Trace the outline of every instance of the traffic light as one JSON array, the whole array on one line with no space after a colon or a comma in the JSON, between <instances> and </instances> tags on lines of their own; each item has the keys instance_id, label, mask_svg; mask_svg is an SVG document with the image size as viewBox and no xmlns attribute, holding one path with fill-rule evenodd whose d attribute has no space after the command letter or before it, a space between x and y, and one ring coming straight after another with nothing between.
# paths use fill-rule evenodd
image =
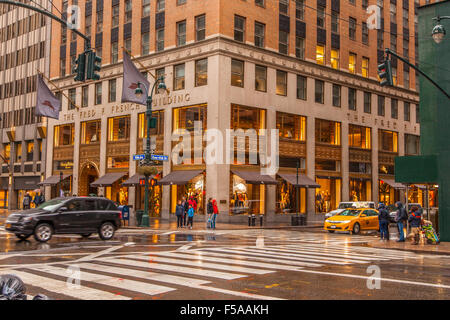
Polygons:
<instances>
[{"instance_id":1,"label":"traffic light","mask_svg":"<svg viewBox=\"0 0 450 320\"><path fill-rule=\"evenodd\" d=\"M383 86L393 86L392 70L391 65L391 61L388 59L378 66L378 75L380 79L380 85Z\"/></svg>"},{"instance_id":2,"label":"traffic light","mask_svg":"<svg viewBox=\"0 0 450 320\"><path fill-rule=\"evenodd\" d=\"M87 54L87 60L88 58L87 67L87 74L86 79L99 80L100 78L99 74L95 73L101 70L101 63L102 59L100 57L96 56L96 53L92 51L88 51Z\"/></svg>"},{"instance_id":3,"label":"traffic light","mask_svg":"<svg viewBox=\"0 0 450 320\"><path fill-rule=\"evenodd\" d=\"M75 78L73 79L76 81L85 81L85 75L86 59L86 55L85 53L81 53L75 61L76 66L74 70L76 74Z\"/></svg>"}]
</instances>

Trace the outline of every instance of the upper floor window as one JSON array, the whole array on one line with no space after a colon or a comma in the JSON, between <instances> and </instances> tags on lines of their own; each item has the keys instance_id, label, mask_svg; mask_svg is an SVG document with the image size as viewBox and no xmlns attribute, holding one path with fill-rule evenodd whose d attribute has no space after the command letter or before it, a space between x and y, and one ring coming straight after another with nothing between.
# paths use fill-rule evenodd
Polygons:
<instances>
[{"instance_id":1,"label":"upper floor window","mask_svg":"<svg viewBox=\"0 0 450 320\"><path fill-rule=\"evenodd\" d=\"M379 130L379 149L383 151L394 152L398 152L398 133L396 132L384 130Z\"/></svg>"},{"instance_id":2,"label":"upper floor window","mask_svg":"<svg viewBox=\"0 0 450 320\"><path fill-rule=\"evenodd\" d=\"M355 19L351 17L349 19L349 38L353 40L357 39L356 38L356 19Z\"/></svg>"},{"instance_id":3,"label":"upper floor window","mask_svg":"<svg viewBox=\"0 0 450 320\"><path fill-rule=\"evenodd\" d=\"M206 17L205 15L201 15L196 17L195 18L195 28L196 32L195 33L196 41L200 41L205 39L205 27Z\"/></svg>"},{"instance_id":4,"label":"upper floor window","mask_svg":"<svg viewBox=\"0 0 450 320\"><path fill-rule=\"evenodd\" d=\"M324 102L324 82L316 79L315 82L315 102L323 104Z\"/></svg>"},{"instance_id":5,"label":"upper floor window","mask_svg":"<svg viewBox=\"0 0 450 320\"><path fill-rule=\"evenodd\" d=\"M132 21L132 1L130 0L125 0L125 5L124 10L125 8L124 20L125 18L125 23L128 23Z\"/></svg>"},{"instance_id":6,"label":"upper floor window","mask_svg":"<svg viewBox=\"0 0 450 320\"><path fill-rule=\"evenodd\" d=\"M150 16L150 0L142 0L142 17L145 17Z\"/></svg>"},{"instance_id":7,"label":"upper floor window","mask_svg":"<svg viewBox=\"0 0 450 320\"><path fill-rule=\"evenodd\" d=\"M279 131L280 138L293 140L300 141L306 141L306 117L287 113L277 112L276 117L276 126Z\"/></svg>"},{"instance_id":8,"label":"upper floor window","mask_svg":"<svg viewBox=\"0 0 450 320\"><path fill-rule=\"evenodd\" d=\"M319 43L316 47L316 62L319 64L324 65L325 63L325 46L323 45L319 45Z\"/></svg>"},{"instance_id":9,"label":"upper floor window","mask_svg":"<svg viewBox=\"0 0 450 320\"><path fill-rule=\"evenodd\" d=\"M364 112L370 114L371 112L371 93L369 92L364 92Z\"/></svg>"},{"instance_id":10,"label":"upper floor window","mask_svg":"<svg viewBox=\"0 0 450 320\"><path fill-rule=\"evenodd\" d=\"M255 65L255 90L258 91L266 92L267 90L267 67L258 65Z\"/></svg>"},{"instance_id":11,"label":"upper floor window","mask_svg":"<svg viewBox=\"0 0 450 320\"><path fill-rule=\"evenodd\" d=\"M283 71L277 70L276 75L276 94L286 96L287 94L287 72Z\"/></svg>"},{"instance_id":12,"label":"upper floor window","mask_svg":"<svg viewBox=\"0 0 450 320\"><path fill-rule=\"evenodd\" d=\"M178 22L177 23L176 28L177 26L177 46L181 46L186 44L186 20Z\"/></svg>"},{"instance_id":13,"label":"upper floor window","mask_svg":"<svg viewBox=\"0 0 450 320\"><path fill-rule=\"evenodd\" d=\"M93 120L95 121L91 121L83 122L81 124L81 144L89 144L96 143L100 142L101 134L101 121L99 120Z\"/></svg>"},{"instance_id":14,"label":"upper floor window","mask_svg":"<svg viewBox=\"0 0 450 320\"><path fill-rule=\"evenodd\" d=\"M112 28L114 28L118 26L119 24L119 5L116 5L112 7Z\"/></svg>"},{"instance_id":15,"label":"upper floor window","mask_svg":"<svg viewBox=\"0 0 450 320\"><path fill-rule=\"evenodd\" d=\"M369 58L363 57L362 60L362 76L368 78L369 76Z\"/></svg>"},{"instance_id":16,"label":"upper floor window","mask_svg":"<svg viewBox=\"0 0 450 320\"><path fill-rule=\"evenodd\" d=\"M335 145L341 145L341 123L332 121L317 119L316 117L315 122L315 141L319 143L323 143Z\"/></svg>"},{"instance_id":17,"label":"upper floor window","mask_svg":"<svg viewBox=\"0 0 450 320\"><path fill-rule=\"evenodd\" d=\"M231 85L240 87L244 87L244 62L239 60L232 59L231 62Z\"/></svg>"},{"instance_id":18,"label":"upper floor window","mask_svg":"<svg viewBox=\"0 0 450 320\"><path fill-rule=\"evenodd\" d=\"M331 67L335 69L339 69L339 50L337 49L331 49L331 57L330 61L331 63Z\"/></svg>"},{"instance_id":19,"label":"upper floor window","mask_svg":"<svg viewBox=\"0 0 450 320\"><path fill-rule=\"evenodd\" d=\"M245 40L245 25L246 19L243 17L236 15L234 17L234 40L242 42L246 41Z\"/></svg>"},{"instance_id":20,"label":"upper floor window","mask_svg":"<svg viewBox=\"0 0 450 320\"><path fill-rule=\"evenodd\" d=\"M349 141L349 147L352 147L366 149L371 149L371 128L349 124L349 135L348 133Z\"/></svg>"},{"instance_id":21,"label":"upper floor window","mask_svg":"<svg viewBox=\"0 0 450 320\"><path fill-rule=\"evenodd\" d=\"M156 5L156 12L160 12L165 10L165 0L157 0Z\"/></svg>"},{"instance_id":22,"label":"upper floor window","mask_svg":"<svg viewBox=\"0 0 450 320\"><path fill-rule=\"evenodd\" d=\"M115 141L128 140L130 136L130 116L128 115L129 116L125 116L110 118L108 120L108 141Z\"/></svg>"},{"instance_id":23,"label":"upper floor window","mask_svg":"<svg viewBox=\"0 0 450 320\"><path fill-rule=\"evenodd\" d=\"M175 65L174 68L174 84L173 86L174 90L181 90L185 88L185 64L181 64L179 65Z\"/></svg>"},{"instance_id":24,"label":"upper floor window","mask_svg":"<svg viewBox=\"0 0 450 320\"><path fill-rule=\"evenodd\" d=\"M207 77L208 61L206 57L205 59L197 60L195 63L195 86L200 86L207 85Z\"/></svg>"},{"instance_id":25,"label":"upper floor window","mask_svg":"<svg viewBox=\"0 0 450 320\"><path fill-rule=\"evenodd\" d=\"M317 6L317 27L324 28L325 28L325 7L321 6Z\"/></svg>"},{"instance_id":26,"label":"upper floor window","mask_svg":"<svg viewBox=\"0 0 450 320\"><path fill-rule=\"evenodd\" d=\"M357 106L357 93L356 89L352 88L348 88L348 106L349 110L356 110Z\"/></svg>"},{"instance_id":27,"label":"upper floor window","mask_svg":"<svg viewBox=\"0 0 450 320\"><path fill-rule=\"evenodd\" d=\"M396 99L391 99L391 118L396 119L398 119L398 100Z\"/></svg>"},{"instance_id":28,"label":"upper floor window","mask_svg":"<svg viewBox=\"0 0 450 320\"><path fill-rule=\"evenodd\" d=\"M280 30L279 33L279 53L285 54L289 54L288 53L289 33Z\"/></svg>"},{"instance_id":29,"label":"upper floor window","mask_svg":"<svg viewBox=\"0 0 450 320\"><path fill-rule=\"evenodd\" d=\"M405 154L410 155L418 155L420 151L420 136L405 134Z\"/></svg>"},{"instance_id":30,"label":"upper floor window","mask_svg":"<svg viewBox=\"0 0 450 320\"><path fill-rule=\"evenodd\" d=\"M265 44L265 24L261 23L255 21L255 25L254 40L255 46L259 47L264 48Z\"/></svg>"},{"instance_id":31,"label":"upper floor window","mask_svg":"<svg viewBox=\"0 0 450 320\"><path fill-rule=\"evenodd\" d=\"M255 4L259 6L264 7L265 5L265 0L255 0Z\"/></svg>"},{"instance_id":32,"label":"upper floor window","mask_svg":"<svg viewBox=\"0 0 450 320\"><path fill-rule=\"evenodd\" d=\"M349 71L354 74L356 73L356 54L352 53L349 53Z\"/></svg>"},{"instance_id":33,"label":"upper floor window","mask_svg":"<svg viewBox=\"0 0 450 320\"><path fill-rule=\"evenodd\" d=\"M410 121L410 103L408 102L404 102L404 121Z\"/></svg>"},{"instance_id":34,"label":"upper floor window","mask_svg":"<svg viewBox=\"0 0 450 320\"><path fill-rule=\"evenodd\" d=\"M305 2L305 0L296 0L296 19L303 20L304 20Z\"/></svg>"},{"instance_id":35,"label":"upper floor window","mask_svg":"<svg viewBox=\"0 0 450 320\"><path fill-rule=\"evenodd\" d=\"M332 10L331 15L331 31L334 33L339 34L339 12Z\"/></svg>"},{"instance_id":36,"label":"upper floor window","mask_svg":"<svg viewBox=\"0 0 450 320\"><path fill-rule=\"evenodd\" d=\"M68 145L73 145L74 139L74 124L72 123L73 124L68 124L56 126L54 128L54 145L55 147Z\"/></svg>"},{"instance_id":37,"label":"upper floor window","mask_svg":"<svg viewBox=\"0 0 450 320\"><path fill-rule=\"evenodd\" d=\"M363 22L362 25L362 43L364 44L368 44L369 40L369 33L367 23Z\"/></svg>"},{"instance_id":38,"label":"upper floor window","mask_svg":"<svg viewBox=\"0 0 450 320\"><path fill-rule=\"evenodd\" d=\"M307 78L303 76L299 75L297 75L297 99L306 100L307 100Z\"/></svg>"},{"instance_id":39,"label":"upper floor window","mask_svg":"<svg viewBox=\"0 0 450 320\"><path fill-rule=\"evenodd\" d=\"M289 0L279 0L279 11L280 13L285 15L289 15Z\"/></svg>"},{"instance_id":40,"label":"upper floor window","mask_svg":"<svg viewBox=\"0 0 450 320\"><path fill-rule=\"evenodd\" d=\"M385 97L379 95L378 98L378 116L384 116L385 114Z\"/></svg>"}]
</instances>

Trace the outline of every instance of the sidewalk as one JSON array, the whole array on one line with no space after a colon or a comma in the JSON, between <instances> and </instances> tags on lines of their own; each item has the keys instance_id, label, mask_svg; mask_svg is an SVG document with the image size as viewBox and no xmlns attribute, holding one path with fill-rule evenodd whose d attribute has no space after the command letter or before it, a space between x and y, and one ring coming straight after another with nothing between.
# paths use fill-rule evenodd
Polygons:
<instances>
[{"instance_id":1,"label":"sidewalk","mask_svg":"<svg viewBox=\"0 0 450 320\"><path fill-rule=\"evenodd\" d=\"M255 226L248 226L248 223L244 224L245 223L236 224L238 223L216 223L216 230L235 230L258 229L288 229L293 230L298 229L321 228L323 227L323 223L310 222L305 226L292 226L287 223L264 223L262 227L257 222ZM122 229L142 229L165 230L187 230L186 228L178 229L176 221L162 221L158 219L151 219L149 227L145 227L129 226L122 227ZM206 223L194 221L193 230L210 230L206 228Z\"/></svg>"},{"instance_id":2,"label":"sidewalk","mask_svg":"<svg viewBox=\"0 0 450 320\"><path fill-rule=\"evenodd\" d=\"M450 242L442 242L437 245L431 244L427 244L422 242L418 245L414 245L410 244L410 240L406 240L406 242L397 242L394 240L387 241L383 241L378 239L370 242L367 244L371 247L378 248L382 248L406 251L411 251L420 254L431 254L446 255L450 255Z\"/></svg>"}]
</instances>

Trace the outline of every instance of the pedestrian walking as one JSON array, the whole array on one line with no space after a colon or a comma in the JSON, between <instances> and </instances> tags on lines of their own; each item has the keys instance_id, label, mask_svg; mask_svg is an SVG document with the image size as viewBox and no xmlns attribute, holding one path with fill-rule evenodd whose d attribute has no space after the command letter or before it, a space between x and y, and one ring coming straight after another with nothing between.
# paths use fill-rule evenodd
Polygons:
<instances>
[{"instance_id":1,"label":"pedestrian walking","mask_svg":"<svg viewBox=\"0 0 450 320\"><path fill-rule=\"evenodd\" d=\"M219 212L216 199L213 199L212 201L213 207L212 224L212 229L215 229L215 225L217 217L217 216L219 213Z\"/></svg>"},{"instance_id":2,"label":"pedestrian walking","mask_svg":"<svg viewBox=\"0 0 450 320\"><path fill-rule=\"evenodd\" d=\"M193 227L194 210L193 206L191 205L189 205L188 214L188 227L190 224L190 229L194 228Z\"/></svg>"},{"instance_id":3,"label":"pedestrian walking","mask_svg":"<svg viewBox=\"0 0 450 320\"><path fill-rule=\"evenodd\" d=\"M177 226L177 228L179 228L183 227L183 221L184 211L184 207L181 200L179 200L177 205L176 208Z\"/></svg>"},{"instance_id":4,"label":"pedestrian walking","mask_svg":"<svg viewBox=\"0 0 450 320\"><path fill-rule=\"evenodd\" d=\"M207 228L212 228L212 218L214 211L213 207L212 198L210 198L208 199L207 208Z\"/></svg>"},{"instance_id":5,"label":"pedestrian walking","mask_svg":"<svg viewBox=\"0 0 450 320\"><path fill-rule=\"evenodd\" d=\"M381 240L389 240L388 232L389 220L389 214L384 203L380 203L378 208L379 212L378 218L379 220L380 232L380 236Z\"/></svg>"},{"instance_id":6,"label":"pedestrian walking","mask_svg":"<svg viewBox=\"0 0 450 320\"><path fill-rule=\"evenodd\" d=\"M408 215L405 208L401 202L400 201L396 203L397 209L395 221L396 221L399 233L399 238L396 242L403 242L405 241L404 234L404 227L406 224L408 217Z\"/></svg>"},{"instance_id":7,"label":"pedestrian walking","mask_svg":"<svg viewBox=\"0 0 450 320\"><path fill-rule=\"evenodd\" d=\"M183 221L183 226L186 227L187 221L187 213L189 208L189 204L185 197L183 197L182 204L184 208Z\"/></svg>"},{"instance_id":8,"label":"pedestrian walking","mask_svg":"<svg viewBox=\"0 0 450 320\"><path fill-rule=\"evenodd\" d=\"M422 217L421 212L417 209L419 208L415 206L410 210L412 211L410 217L409 215L408 221L410 224L411 229L411 233L408 236L408 238L412 238L412 240L411 244L415 245L419 244L420 236L420 228L422 221Z\"/></svg>"},{"instance_id":9,"label":"pedestrian walking","mask_svg":"<svg viewBox=\"0 0 450 320\"><path fill-rule=\"evenodd\" d=\"M35 206L36 209L41 203L45 202L44 197L40 192L37 192L33 200L33 202Z\"/></svg>"},{"instance_id":10,"label":"pedestrian walking","mask_svg":"<svg viewBox=\"0 0 450 320\"><path fill-rule=\"evenodd\" d=\"M30 209L30 206L32 199L28 192L27 192L23 199L23 209L25 210Z\"/></svg>"}]
</instances>

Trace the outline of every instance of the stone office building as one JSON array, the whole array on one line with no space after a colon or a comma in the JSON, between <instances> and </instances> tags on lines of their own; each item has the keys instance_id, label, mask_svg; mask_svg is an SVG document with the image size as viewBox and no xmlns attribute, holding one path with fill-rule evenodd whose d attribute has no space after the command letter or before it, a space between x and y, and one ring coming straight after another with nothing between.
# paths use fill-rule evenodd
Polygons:
<instances>
[{"instance_id":1,"label":"stone office building","mask_svg":"<svg viewBox=\"0 0 450 320\"><path fill-rule=\"evenodd\" d=\"M202 131L213 128L223 131L227 129L279 129L280 171L274 176L260 175L260 165L237 164L190 164L174 165L171 161L158 164L157 184L152 187L150 216L173 218L176 202L184 196L194 196L198 204L197 213L204 214L208 197L218 199L221 221L244 221L248 213L263 214L271 221L287 221L297 209L313 220L322 220L325 212L336 207L340 201L353 200L382 201L389 204L401 198L400 186L394 182L394 158L398 155L417 154L419 139L418 97L415 74L398 61L393 62L395 87L379 87L376 66L383 60L383 48L393 46L412 61L416 60L415 2L411 1L377 1L383 8L383 29L379 31L367 29L366 1L322 0L306 5L306 1L269 0L223 1L175 0L171 1L99 0L79 2L82 14L81 29L92 38L92 45L102 59L101 81L81 83L74 82L70 71L76 57L83 49L83 41L57 25L52 30L50 76L78 106L71 105L63 97L63 110L58 121L50 120L48 126L48 159L46 167L46 193L55 195L61 187L68 194L88 195L96 192L118 202L131 204L134 210L143 209L143 193L133 155L143 153L143 139L146 135L145 106L120 102L122 79L122 46L131 51L136 64L153 84L153 76L165 75L165 82L171 93L154 95L154 115L158 120L152 133L156 138L156 154L170 155L173 147L172 132L177 129L185 129L193 134L195 121L202 121ZM62 8L72 3L65 1L53 1ZM297 183L297 163L300 175Z\"/></svg>"},{"instance_id":2,"label":"stone office building","mask_svg":"<svg viewBox=\"0 0 450 320\"><path fill-rule=\"evenodd\" d=\"M28 191L33 197L45 173L46 135L46 120L35 116L34 107L36 103L36 78L39 70L48 76L50 50L50 42L45 40L50 39L50 19L30 10L10 5L0 4L0 142L1 146L0 199L0 208L7 209L22 209L23 197ZM45 7L51 5L46 1L38 1L39 4Z\"/></svg>"}]
</instances>

